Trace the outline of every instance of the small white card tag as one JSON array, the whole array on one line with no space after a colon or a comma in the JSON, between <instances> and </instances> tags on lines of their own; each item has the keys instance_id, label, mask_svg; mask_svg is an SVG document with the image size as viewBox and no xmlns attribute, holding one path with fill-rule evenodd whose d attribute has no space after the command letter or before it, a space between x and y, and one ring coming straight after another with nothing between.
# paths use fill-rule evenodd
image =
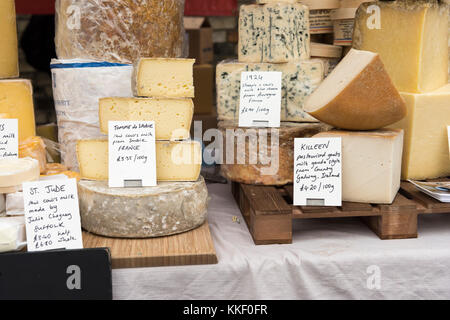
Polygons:
<instances>
[{"instance_id":1,"label":"small white card tag","mask_svg":"<svg viewBox=\"0 0 450 320\"><path fill-rule=\"evenodd\" d=\"M239 119L239 127L280 127L281 109L281 98L282 72L242 72L241 77L240 102Z\"/></svg>"},{"instance_id":2,"label":"small white card tag","mask_svg":"<svg viewBox=\"0 0 450 320\"><path fill-rule=\"evenodd\" d=\"M0 119L0 159L5 158L18 158L18 119Z\"/></svg>"},{"instance_id":3,"label":"small white card tag","mask_svg":"<svg viewBox=\"0 0 450 320\"><path fill-rule=\"evenodd\" d=\"M109 187L148 187L157 185L156 168L155 133L155 125L153 121L109 121Z\"/></svg>"},{"instance_id":4,"label":"small white card tag","mask_svg":"<svg viewBox=\"0 0 450 320\"><path fill-rule=\"evenodd\" d=\"M342 206L342 146L341 138L296 138L295 143L294 174L294 205L299 206Z\"/></svg>"},{"instance_id":5,"label":"small white card tag","mask_svg":"<svg viewBox=\"0 0 450 320\"><path fill-rule=\"evenodd\" d=\"M61 180L30 182L23 184L24 209L25 216L28 251L42 251L60 249L82 249L83 247L76 179L69 179L65 180Z\"/></svg>"}]
</instances>

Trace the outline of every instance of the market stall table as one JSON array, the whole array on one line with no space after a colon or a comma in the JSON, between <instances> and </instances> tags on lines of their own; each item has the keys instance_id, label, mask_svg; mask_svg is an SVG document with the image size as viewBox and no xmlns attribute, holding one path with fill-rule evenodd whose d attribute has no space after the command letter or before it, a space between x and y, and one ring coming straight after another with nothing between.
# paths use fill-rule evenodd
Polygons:
<instances>
[{"instance_id":1,"label":"market stall table","mask_svg":"<svg viewBox=\"0 0 450 320\"><path fill-rule=\"evenodd\" d=\"M325 220L310 220L294 221L292 245L255 246L245 223L231 193L230 185L208 184L211 197L208 218L219 262L215 265L129 269L113 269L113 293L115 299L391 299L450 299L450 249L450 215L422 215L419 220L420 238L416 239L382 241L358 219L349 218Z\"/></svg>"}]
</instances>

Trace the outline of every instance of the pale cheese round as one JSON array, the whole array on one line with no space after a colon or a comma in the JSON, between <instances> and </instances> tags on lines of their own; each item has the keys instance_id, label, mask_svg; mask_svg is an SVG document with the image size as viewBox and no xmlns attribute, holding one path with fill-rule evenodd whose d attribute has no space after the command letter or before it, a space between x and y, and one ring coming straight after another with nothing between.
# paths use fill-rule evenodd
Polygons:
<instances>
[{"instance_id":1,"label":"pale cheese round","mask_svg":"<svg viewBox=\"0 0 450 320\"><path fill-rule=\"evenodd\" d=\"M160 182L157 187L131 188L109 188L107 182L99 181L81 180L78 184L81 220L83 229L96 234L110 237L129 238L146 238L164 236L185 232L200 226L205 222L207 214L208 191L204 180L201 176L197 182Z\"/></svg>"},{"instance_id":2,"label":"pale cheese round","mask_svg":"<svg viewBox=\"0 0 450 320\"><path fill-rule=\"evenodd\" d=\"M7 189L13 187L15 188L25 182L35 181L39 179L40 175L40 170L39 163L36 159L29 158L11 159L8 158L4 159L0 159L0 188L4 188Z\"/></svg>"}]
</instances>

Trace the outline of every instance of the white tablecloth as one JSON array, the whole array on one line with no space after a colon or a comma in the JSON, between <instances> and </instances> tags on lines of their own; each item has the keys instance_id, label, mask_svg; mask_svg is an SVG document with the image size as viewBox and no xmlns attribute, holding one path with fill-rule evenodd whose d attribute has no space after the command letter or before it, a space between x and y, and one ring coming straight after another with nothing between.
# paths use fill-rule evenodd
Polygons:
<instances>
[{"instance_id":1,"label":"white tablecloth","mask_svg":"<svg viewBox=\"0 0 450 320\"><path fill-rule=\"evenodd\" d=\"M419 239L382 241L357 218L308 220L294 221L292 245L255 246L231 193L229 185L213 184L208 186L212 200L209 207L209 221L219 263L215 265L130 269L113 270L113 292L116 299L303 299L450 299L450 215L437 215L421 216L419 222ZM241 223L233 222L233 216L239 216Z\"/></svg>"}]
</instances>

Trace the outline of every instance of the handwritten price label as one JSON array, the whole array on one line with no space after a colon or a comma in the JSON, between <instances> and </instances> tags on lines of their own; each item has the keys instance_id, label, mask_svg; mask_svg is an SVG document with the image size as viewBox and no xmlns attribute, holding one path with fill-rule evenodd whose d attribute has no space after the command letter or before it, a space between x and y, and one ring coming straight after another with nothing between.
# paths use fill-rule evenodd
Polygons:
<instances>
[{"instance_id":1,"label":"handwritten price label","mask_svg":"<svg viewBox=\"0 0 450 320\"><path fill-rule=\"evenodd\" d=\"M65 180L55 180L23 183L24 208L25 214L28 251L41 251L59 249L81 249L83 248L76 179L69 179Z\"/></svg>"},{"instance_id":2,"label":"handwritten price label","mask_svg":"<svg viewBox=\"0 0 450 320\"><path fill-rule=\"evenodd\" d=\"M240 105L239 122L239 127L280 127L281 109L281 96L282 72L242 72L241 77Z\"/></svg>"},{"instance_id":3,"label":"handwritten price label","mask_svg":"<svg viewBox=\"0 0 450 320\"><path fill-rule=\"evenodd\" d=\"M155 130L155 125L153 121L109 121L109 187L144 187L157 185L156 174Z\"/></svg>"},{"instance_id":4,"label":"handwritten price label","mask_svg":"<svg viewBox=\"0 0 450 320\"><path fill-rule=\"evenodd\" d=\"M341 138L299 138L295 140L294 183L294 205L301 206L311 205L338 206L342 206L342 161Z\"/></svg>"},{"instance_id":5,"label":"handwritten price label","mask_svg":"<svg viewBox=\"0 0 450 320\"><path fill-rule=\"evenodd\" d=\"M0 119L0 159L5 158L18 158L18 119Z\"/></svg>"}]
</instances>

